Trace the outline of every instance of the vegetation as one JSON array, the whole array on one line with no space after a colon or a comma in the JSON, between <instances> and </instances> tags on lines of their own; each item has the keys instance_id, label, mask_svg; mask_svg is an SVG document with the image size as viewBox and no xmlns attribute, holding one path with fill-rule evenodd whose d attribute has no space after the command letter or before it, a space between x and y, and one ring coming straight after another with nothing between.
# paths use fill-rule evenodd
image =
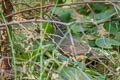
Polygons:
<instances>
[{"instance_id":1,"label":"vegetation","mask_svg":"<svg viewBox=\"0 0 120 80\"><path fill-rule=\"evenodd\" d=\"M9 53L13 70L12 74L15 80L71 80L120 80L120 53L119 49L120 43L120 1L116 0L112 2L107 0L103 1L99 0L63 0L10 0L14 9L13 13L9 13L9 15L4 15L3 13L2 3L0 2L1 3L0 20L1 21L0 26L0 32L2 32L3 28L6 28L8 37L8 43L4 43L4 45L7 44L7 46L6 46L10 51L6 52ZM96 51L90 57L86 56L80 56L80 59L75 61L71 58L67 57L62 54L55 48L54 39L54 26L50 24L53 23L59 23L66 26L69 26L69 33L71 33L73 38L79 41L83 41L89 43L90 47ZM53 13L59 16L60 17L60 21L56 21L52 20ZM5 42L1 40L4 38L0 38L0 46L2 47L2 43ZM8 21L8 17L12 17L12 21ZM3 52L2 48L1 47L1 57ZM0 65L2 64L0 61ZM2 33L1 34L0 36L2 36ZM0 69L2 70L1 66ZM90 54L90 52L87 53Z\"/></svg>"}]
</instances>

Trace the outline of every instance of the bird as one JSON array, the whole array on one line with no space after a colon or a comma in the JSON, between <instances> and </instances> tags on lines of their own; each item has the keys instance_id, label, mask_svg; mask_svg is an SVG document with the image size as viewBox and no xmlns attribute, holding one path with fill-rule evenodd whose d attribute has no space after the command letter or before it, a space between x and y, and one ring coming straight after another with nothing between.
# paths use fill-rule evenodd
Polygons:
<instances>
[{"instance_id":1,"label":"bird","mask_svg":"<svg viewBox=\"0 0 120 80\"><path fill-rule=\"evenodd\" d=\"M56 49L62 54L68 57L74 58L76 60L81 60L82 57L86 55L86 54L90 52L91 48L88 43L84 41L80 41L73 38L71 34L69 32L69 28L71 27L58 23L53 22L51 23L54 29L54 40ZM59 16L55 14L53 14L52 19L54 21L61 22L61 20Z\"/></svg>"}]
</instances>

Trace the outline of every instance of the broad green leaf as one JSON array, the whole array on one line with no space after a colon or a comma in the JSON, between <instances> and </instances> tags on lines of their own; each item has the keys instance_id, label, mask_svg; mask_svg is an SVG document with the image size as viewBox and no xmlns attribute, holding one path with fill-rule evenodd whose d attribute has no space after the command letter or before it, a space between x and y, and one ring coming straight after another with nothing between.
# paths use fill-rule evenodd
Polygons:
<instances>
[{"instance_id":1,"label":"broad green leaf","mask_svg":"<svg viewBox=\"0 0 120 80\"><path fill-rule=\"evenodd\" d=\"M108 9L103 12L95 14L95 18L98 19L105 19L110 18L115 15L116 15L114 8L110 8L112 9ZM93 16L93 13L91 11L90 16Z\"/></svg>"},{"instance_id":2,"label":"broad green leaf","mask_svg":"<svg viewBox=\"0 0 120 80\"><path fill-rule=\"evenodd\" d=\"M115 35L115 39L120 42L120 32L117 32Z\"/></svg>"},{"instance_id":3,"label":"broad green leaf","mask_svg":"<svg viewBox=\"0 0 120 80\"><path fill-rule=\"evenodd\" d=\"M112 45L117 46L119 46L120 44L118 41L112 39L106 38L101 38L97 39L95 43L96 43L96 45L102 48L111 48Z\"/></svg>"},{"instance_id":4,"label":"broad green leaf","mask_svg":"<svg viewBox=\"0 0 120 80\"><path fill-rule=\"evenodd\" d=\"M52 9L53 13L58 15L61 19L63 22L69 22L71 18L71 15L70 15L73 11L74 10L67 8L63 8L57 7Z\"/></svg>"},{"instance_id":5,"label":"broad green leaf","mask_svg":"<svg viewBox=\"0 0 120 80\"><path fill-rule=\"evenodd\" d=\"M94 9L95 13L100 13L104 11L109 7L107 6L103 3L99 4L100 3L96 3L92 4L93 7L92 8Z\"/></svg>"},{"instance_id":6,"label":"broad green leaf","mask_svg":"<svg viewBox=\"0 0 120 80\"><path fill-rule=\"evenodd\" d=\"M95 41L96 40L89 40L89 45L93 47L94 46L96 46Z\"/></svg>"},{"instance_id":7,"label":"broad green leaf","mask_svg":"<svg viewBox=\"0 0 120 80\"><path fill-rule=\"evenodd\" d=\"M71 30L72 28L73 32L81 32L85 30L82 28L83 27L77 24L73 24L72 26L71 24Z\"/></svg>"},{"instance_id":8,"label":"broad green leaf","mask_svg":"<svg viewBox=\"0 0 120 80\"><path fill-rule=\"evenodd\" d=\"M80 69L78 69L71 67L64 67L61 71L60 75L61 75L64 80L94 80L92 77L92 79L84 72Z\"/></svg>"},{"instance_id":9,"label":"broad green leaf","mask_svg":"<svg viewBox=\"0 0 120 80\"><path fill-rule=\"evenodd\" d=\"M58 59L61 61L67 61L69 59L65 56L61 55L62 56L58 56Z\"/></svg>"},{"instance_id":10,"label":"broad green leaf","mask_svg":"<svg viewBox=\"0 0 120 80\"><path fill-rule=\"evenodd\" d=\"M103 27L104 27L106 31L107 31L111 34L116 34L119 28L118 28L116 23L105 23Z\"/></svg>"},{"instance_id":11,"label":"broad green leaf","mask_svg":"<svg viewBox=\"0 0 120 80\"><path fill-rule=\"evenodd\" d=\"M72 35L74 39L79 40L81 39L82 35L82 33L79 33L73 32Z\"/></svg>"}]
</instances>

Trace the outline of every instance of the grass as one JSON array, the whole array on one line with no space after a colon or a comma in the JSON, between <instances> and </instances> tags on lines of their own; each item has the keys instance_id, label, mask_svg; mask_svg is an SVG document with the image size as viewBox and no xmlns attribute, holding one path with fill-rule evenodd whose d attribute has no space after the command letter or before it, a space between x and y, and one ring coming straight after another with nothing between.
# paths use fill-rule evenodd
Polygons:
<instances>
[{"instance_id":1,"label":"grass","mask_svg":"<svg viewBox=\"0 0 120 80\"><path fill-rule=\"evenodd\" d=\"M67 57L63 55L54 47L53 36L53 29L48 28L51 27L50 23L43 23L39 22L41 23L31 23L19 24L19 28L15 28L13 25L13 37L11 37L8 28L7 29L10 45L12 56L12 66L14 70L14 74L13 74L16 80L63 80L120 80L120 58L119 51L119 47L113 46L113 48L111 49L103 49L96 45L95 44L95 49L100 55L104 55L105 59L106 60L102 59L100 60L93 58L89 58L79 61L74 61L70 58ZM81 24L76 26L82 26L85 30L87 34L88 35L96 39L97 39L101 36L96 33L97 31L96 28L91 28L94 27L93 24L84 24L86 25ZM81 39L81 36L76 36L81 34L82 33L77 30L81 28L77 28L73 30L72 29L72 34L74 34L73 36ZM16 5L15 8L15 10L23 8L27 8L24 6L20 5ZM41 9L39 13L39 15L38 14L36 11L34 14L36 16L42 16L43 10ZM53 8L52 9L53 13L52 14L56 12L58 15L59 13L57 9L60 9L56 7ZM25 15L23 14L14 19L13 20L25 19L22 15ZM37 27L41 30L40 33L34 31L38 28ZM65 15L69 16L67 15L71 12L70 10L68 14L66 10ZM2 17L3 20L6 24L6 22L3 16ZM105 35L105 37L110 37L110 35ZM30 4L28 1L29 5L33 5L30 1ZM86 40L83 36L82 34L83 39L84 40ZM66 16L62 16L65 18L66 18ZM108 30L109 34L111 33ZM62 9L61 7L61 11L62 13ZM89 15L85 14L89 17ZM96 30L96 31L94 33L94 30ZM59 14L61 15L63 15L64 14ZM67 10L67 9L68 8L64 9ZM94 43L95 42L91 43L94 44ZM28 18L30 17L29 15ZM45 28L42 27L44 26Z\"/></svg>"}]
</instances>

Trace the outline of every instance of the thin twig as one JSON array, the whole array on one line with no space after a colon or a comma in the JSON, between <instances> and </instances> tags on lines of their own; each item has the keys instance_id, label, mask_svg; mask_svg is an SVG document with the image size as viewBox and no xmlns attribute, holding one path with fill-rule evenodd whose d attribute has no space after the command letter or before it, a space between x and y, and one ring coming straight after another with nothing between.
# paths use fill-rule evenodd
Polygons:
<instances>
[{"instance_id":1,"label":"thin twig","mask_svg":"<svg viewBox=\"0 0 120 80\"><path fill-rule=\"evenodd\" d=\"M18 21L14 22L16 21L12 22L11 22L4 24L0 24L0 30L3 26L10 25L17 25L17 26L13 26L15 27L19 27L18 26L19 23L20 24L26 23L37 22L42 22L55 23L61 24L67 26L69 26L76 22L76 23L80 23L78 24L83 23L93 23L94 25L94 22L89 20L89 21L84 20L86 21L76 21L67 23L58 21L51 20L53 21L48 20L44 20L40 19L36 20L37 19L29 19L31 20ZM116 17L118 18L108 19L104 19L96 21L96 24L101 24L107 22L115 21L120 19L120 17Z\"/></svg>"},{"instance_id":2,"label":"thin twig","mask_svg":"<svg viewBox=\"0 0 120 80\"><path fill-rule=\"evenodd\" d=\"M79 2L66 4L56 4L58 5L54 4L47 5L40 7L42 6L30 8L16 12L17 13L10 14L4 17L6 17L7 18L11 16L16 15L20 13L26 12L27 11L36 10L42 8L48 8L53 7L57 6L55 7L68 6L72 6L81 4L92 3L111 3L109 2L114 3L119 3L120 1L81 1Z\"/></svg>"},{"instance_id":3,"label":"thin twig","mask_svg":"<svg viewBox=\"0 0 120 80\"><path fill-rule=\"evenodd\" d=\"M66 23L58 21L55 21L51 20L53 21L48 20L44 20L40 19L36 20L37 19L29 19L31 20L18 21L10 22L5 24L1 24L0 27L2 27L6 25L16 25L25 23L38 22L45 22L56 23L68 26L72 24L74 22Z\"/></svg>"}]
</instances>

